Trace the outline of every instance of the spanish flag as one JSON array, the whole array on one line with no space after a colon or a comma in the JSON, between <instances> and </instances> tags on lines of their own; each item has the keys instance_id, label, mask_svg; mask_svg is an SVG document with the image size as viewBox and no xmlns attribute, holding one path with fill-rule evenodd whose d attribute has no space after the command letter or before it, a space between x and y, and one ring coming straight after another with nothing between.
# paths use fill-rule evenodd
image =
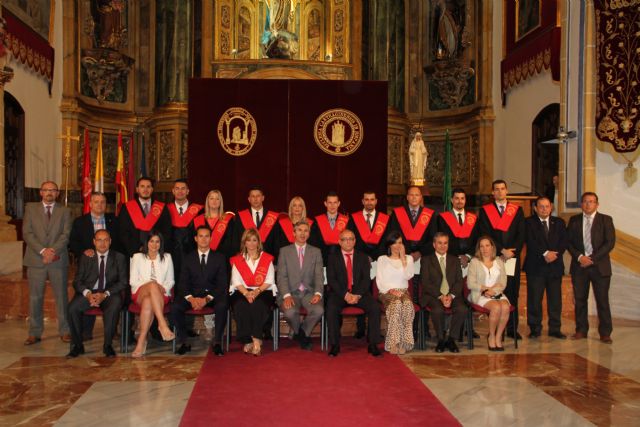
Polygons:
<instances>
[{"instance_id":1,"label":"spanish flag","mask_svg":"<svg viewBox=\"0 0 640 427\"><path fill-rule=\"evenodd\" d=\"M104 173L102 147L103 138L102 133L102 129L100 129L99 134L99 138L97 151L95 176L94 183L94 191L104 193Z\"/></svg>"},{"instance_id":2,"label":"spanish flag","mask_svg":"<svg viewBox=\"0 0 640 427\"><path fill-rule=\"evenodd\" d=\"M121 207L128 202L127 183L124 165L124 157L122 135L121 131L119 131L118 136L117 163L115 179L116 189L116 214L119 214Z\"/></svg>"}]
</instances>

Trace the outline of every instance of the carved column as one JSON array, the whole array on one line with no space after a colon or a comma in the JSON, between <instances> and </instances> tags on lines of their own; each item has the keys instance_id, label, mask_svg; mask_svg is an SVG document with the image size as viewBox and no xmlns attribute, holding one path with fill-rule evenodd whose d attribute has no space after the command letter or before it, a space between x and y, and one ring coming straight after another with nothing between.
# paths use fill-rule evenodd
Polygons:
<instances>
[{"instance_id":1,"label":"carved column","mask_svg":"<svg viewBox=\"0 0 640 427\"><path fill-rule=\"evenodd\" d=\"M8 224L8 222L11 218L5 214L5 178L6 174L5 167L5 144L4 137L5 133L4 128L4 87L6 83L10 82L14 74L10 68L4 67L0 72L0 110L2 113L0 116L0 242L15 241L17 240L16 230L14 225Z\"/></svg>"}]
</instances>

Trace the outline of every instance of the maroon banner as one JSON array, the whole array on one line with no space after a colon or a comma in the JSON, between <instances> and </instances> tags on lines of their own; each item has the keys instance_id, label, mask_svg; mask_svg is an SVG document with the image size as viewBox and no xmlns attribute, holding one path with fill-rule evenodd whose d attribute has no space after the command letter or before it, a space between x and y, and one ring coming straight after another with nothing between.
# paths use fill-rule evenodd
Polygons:
<instances>
[{"instance_id":1,"label":"maroon banner","mask_svg":"<svg viewBox=\"0 0 640 427\"><path fill-rule=\"evenodd\" d=\"M610 1L594 0L596 19L596 29L597 52L596 56L597 70L596 130L598 138L613 145L614 150L618 152L634 152L638 147L640 136L640 71L638 65L640 61L640 33L637 26L640 21L640 1Z\"/></svg>"},{"instance_id":2,"label":"maroon banner","mask_svg":"<svg viewBox=\"0 0 640 427\"><path fill-rule=\"evenodd\" d=\"M54 49L49 44L47 40L43 39L39 34L29 27L16 17L7 9L2 7L2 15L6 22L6 43L8 49L16 60L45 77L48 82L53 82Z\"/></svg>"}]
</instances>

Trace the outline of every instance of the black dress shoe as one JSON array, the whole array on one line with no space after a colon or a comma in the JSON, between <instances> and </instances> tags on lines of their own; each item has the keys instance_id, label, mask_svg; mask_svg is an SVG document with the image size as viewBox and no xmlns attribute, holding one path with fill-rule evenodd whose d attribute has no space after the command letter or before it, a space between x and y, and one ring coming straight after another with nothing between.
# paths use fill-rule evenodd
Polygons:
<instances>
[{"instance_id":1,"label":"black dress shoe","mask_svg":"<svg viewBox=\"0 0 640 427\"><path fill-rule=\"evenodd\" d=\"M330 350L328 354L329 357L337 357L340 352L340 346L338 345L332 345Z\"/></svg>"},{"instance_id":2,"label":"black dress shoe","mask_svg":"<svg viewBox=\"0 0 640 427\"><path fill-rule=\"evenodd\" d=\"M183 355L191 351L191 345L185 344L183 342L176 352L176 354L181 355Z\"/></svg>"},{"instance_id":3,"label":"black dress shoe","mask_svg":"<svg viewBox=\"0 0 640 427\"><path fill-rule=\"evenodd\" d=\"M192 329L188 329L187 332L187 336L192 338L197 337L199 336L197 332L196 331Z\"/></svg>"},{"instance_id":4,"label":"black dress shoe","mask_svg":"<svg viewBox=\"0 0 640 427\"><path fill-rule=\"evenodd\" d=\"M83 345L73 345L70 351L66 356L68 358L75 358L79 356L80 355L85 353L85 350Z\"/></svg>"},{"instance_id":5,"label":"black dress shoe","mask_svg":"<svg viewBox=\"0 0 640 427\"><path fill-rule=\"evenodd\" d=\"M354 335L355 338L358 339L363 339L361 338L365 337L365 332L362 330L358 330Z\"/></svg>"},{"instance_id":6,"label":"black dress shoe","mask_svg":"<svg viewBox=\"0 0 640 427\"><path fill-rule=\"evenodd\" d=\"M224 354L221 344L217 343L219 344L214 344L213 349L213 351L214 355L219 356L223 356Z\"/></svg>"},{"instance_id":7,"label":"black dress shoe","mask_svg":"<svg viewBox=\"0 0 640 427\"><path fill-rule=\"evenodd\" d=\"M480 337L480 336L474 329L472 332L472 337L475 339L479 339Z\"/></svg>"},{"instance_id":8,"label":"black dress shoe","mask_svg":"<svg viewBox=\"0 0 640 427\"><path fill-rule=\"evenodd\" d=\"M567 336L559 331L548 332L548 336L560 339L566 339L567 337Z\"/></svg>"},{"instance_id":9,"label":"black dress shoe","mask_svg":"<svg viewBox=\"0 0 640 427\"><path fill-rule=\"evenodd\" d=\"M455 342L455 340L450 337L447 342L447 346L450 352L455 353L459 353L459 349Z\"/></svg>"},{"instance_id":10,"label":"black dress shoe","mask_svg":"<svg viewBox=\"0 0 640 427\"><path fill-rule=\"evenodd\" d=\"M103 352L105 356L109 358L112 358L116 357L116 353L112 346L113 345L107 345L103 346Z\"/></svg>"},{"instance_id":11,"label":"black dress shoe","mask_svg":"<svg viewBox=\"0 0 640 427\"><path fill-rule=\"evenodd\" d=\"M446 347L446 341L444 340L439 340L435 349L436 352L439 353L443 353Z\"/></svg>"},{"instance_id":12,"label":"black dress shoe","mask_svg":"<svg viewBox=\"0 0 640 427\"><path fill-rule=\"evenodd\" d=\"M312 341L310 337L306 337L305 335L305 337L300 339L300 345L301 349L309 351L313 350L312 349Z\"/></svg>"},{"instance_id":13,"label":"black dress shoe","mask_svg":"<svg viewBox=\"0 0 640 427\"><path fill-rule=\"evenodd\" d=\"M494 351L501 352L503 352L505 350L504 347L498 346L497 345L494 349Z\"/></svg>"},{"instance_id":14,"label":"black dress shoe","mask_svg":"<svg viewBox=\"0 0 640 427\"><path fill-rule=\"evenodd\" d=\"M531 331L528 337L532 339L539 338L541 334L537 331Z\"/></svg>"},{"instance_id":15,"label":"black dress shoe","mask_svg":"<svg viewBox=\"0 0 640 427\"><path fill-rule=\"evenodd\" d=\"M382 357L382 353L381 352L376 344L370 344L368 347L368 353L372 355L374 357Z\"/></svg>"}]
</instances>

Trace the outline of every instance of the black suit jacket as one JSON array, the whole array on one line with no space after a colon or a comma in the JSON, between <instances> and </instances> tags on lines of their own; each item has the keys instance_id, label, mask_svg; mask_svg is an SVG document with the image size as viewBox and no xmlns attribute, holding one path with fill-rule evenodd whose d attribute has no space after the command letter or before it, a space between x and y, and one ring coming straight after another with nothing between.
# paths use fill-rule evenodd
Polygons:
<instances>
[{"instance_id":1,"label":"black suit jacket","mask_svg":"<svg viewBox=\"0 0 640 427\"><path fill-rule=\"evenodd\" d=\"M497 254L500 255L502 249L506 248L510 249L515 248L515 257L519 257L525 241L525 218L522 208L518 207L517 212L508 230L505 232L493 228L489 219L483 208L480 209L478 222L480 235L488 235L495 241ZM494 201L494 206L498 209L496 205Z\"/></svg>"},{"instance_id":2,"label":"black suit jacket","mask_svg":"<svg viewBox=\"0 0 640 427\"><path fill-rule=\"evenodd\" d=\"M591 231L591 235L593 252L591 258L601 275L606 276L611 276L611 271L610 253L615 245L615 230L612 219L610 216L597 212L593 220ZM568 249L572 256L572 260L570 269L572 274L581 267L578 261L579 256L584 254L583 227L583 213L570 217L568 228L569 245Z\"/></svg>"},{"instance_id":3,"label":"black suit jacket","mask_svg":"<svg viewBox=\"0 0 640 427\"><path fill-rule=\"evenodd\" d=\"M537 215L532 215L525 220L527 253L524 264L524 270L527 275L557 277L564 275L564 265L562 256L566 249L568 243L566 230L564 221L560 218L552 216L548 217L549 227L548 239L545 235L544 227L540 219ZM558 258L553 263L547 263L544 258L543 254L549 250L558 252Z\"/></svg>"},{"instance_id":4,"label":"black suit jacket","mask_svg":"<svg viewBox=\"0 0 640 427\"><path fill-rule=\"evenodd\" d=\"M128 257L132 257L136 253L145 245L149 233L136 228L125 206L120 211L118 218L118 222L120 241L123 251ZM160 232L164 239L164 251L171 253L173 248L172 239L172 224L169 212L165 204L159 218L154 227L155 230ZM135 200L142 211L142 206L137 196ZM153 198L150 203L153 203Z\"/></svg>"},{"instance_id":5,"label":"black suit jacket","mask_svg":"<svg viewBox=\"0 0 640 427\"><path fill-rule=\"evenodd\" d=\"M111 294L118 293L124 290L128 287L128 272L126 256L114 250L110 249L107 258L105 266L105 290L108 290ZM78 269L73 284L74 288L78 294L82 294L84 290L92 291L98 279L99 273L99 256L97 253L94 257L89 257L85 255L81 255L78 264Z\"/></svg>"},{"instance_id":6,"label":"black suit jacket","mask_svg":"<svg viewBox=\"0 0 640 427\"><path fill-rule=\"evenodd\" d=\"M211 296L216 299L226 298L228 294L228 273L227 264L225 256L217 252L210 251L207 258L206 269L202 270L200 264L200 257L198 251L196 250L189 253L184 257L178 284L178 296L183 297L190 295L200 298L207 296Z\"/></svg>"},{"instance_id":7,"label":"black suit jacket","mask_svg":"<svg viewBox=\"0 0 640 427\"><path fill-rule=\"evenodd\" d=\"M384 239L385 240L390 232L395 231L400 231L402 234L406 253L410 254L417 251L423 256L434 253L433 242L433 237L437 231L438 216L436 212L434 212L429 224L419 241L413 241L407 240L403 233L395 213L393 212L389 221ZM411 218L410 210L407 205L403 205L410 220ZM419 207L417 218L419 217L423 207ZM413 221L411 225L415 225Z\"/></svg>"},{"instance_id":8,"label":"black suit jacket","mask_svg":"<svg viewBox=\"0 0 640 427\"><path fill-rule=\"evenodd\" d=\"M348 280L346 267L342 251L339 249L329 253L327 268L327 282L331 291L343 299L348 291ZM367 255L360 251L354 249L353 262L353 285L351 293L355 295L360 295L362 296L371 294L370 265Z\"/></svg>"},{"instance_id":9,"label":"black suit jacket","mask_svg":"<svg viewBox=\"0 0 640 427\"><path fill-rule=\"evenodd\" d=\"M88 249L95 249L93 242L94 230L91 214L87 213L76 218L73 223L69 240L69 247L71 251L76 257L79 260L84 251ZM119 241L118 224L115 214L110 213L105 213L105 225L111 236L111 250L122 251Z\"/></svg>"},{"instance_id":10,"label":"black suit jacket","mask_svg":"<svg viewBox=\"0 0 640 427\"><path fill-rule=\"evenodd\" d=\"M280 232L280 226L277 220L264 243L263 241L263 250L269 254L274 256L274 265L277 265L277 258L279 250L278 243L278 236ZM235 215L233 224L229 224L233 226L231 249L232 249L232 256L239 253L242 235L245 230L245 228L239 215ZM263 215L260 224L261 226L269 210L263 206Z\"/></svg>"},{"instance_id":11,"label":"black suit jacket","mask_svg":"<svg viewBox=\"0 0 640 427\"><path fill-rule=\"evenodd\" d=\"M463 255L467 255L472 258L475 254L475 248L479 234L479 227L477 222L472 229L470 236L467 238L459 238L454 235L451 229L444 219L439 214L438 219L438 231L446 233L449 237L448 253L458 256ZM467 212L465 211L465 217Z\"/></svg>"},{"instance_id":12,"label":"black suit jacket","mask_svg":"<svg viewBox=\"0 0 640 427\"><path fill-rule=\"evenodd\" d=\"M420 299L420 304L424 307L427 303L427 295L437 299L442 295L440 291L442 280L442 273L437 255L435 253L421 258L421 269L420 273L422 284ZM463 298L463 280L460 262L457 256L447 253L445 264L447 280L449 287L449 294L457 298Z\"/></svg>"}]
</instances>

